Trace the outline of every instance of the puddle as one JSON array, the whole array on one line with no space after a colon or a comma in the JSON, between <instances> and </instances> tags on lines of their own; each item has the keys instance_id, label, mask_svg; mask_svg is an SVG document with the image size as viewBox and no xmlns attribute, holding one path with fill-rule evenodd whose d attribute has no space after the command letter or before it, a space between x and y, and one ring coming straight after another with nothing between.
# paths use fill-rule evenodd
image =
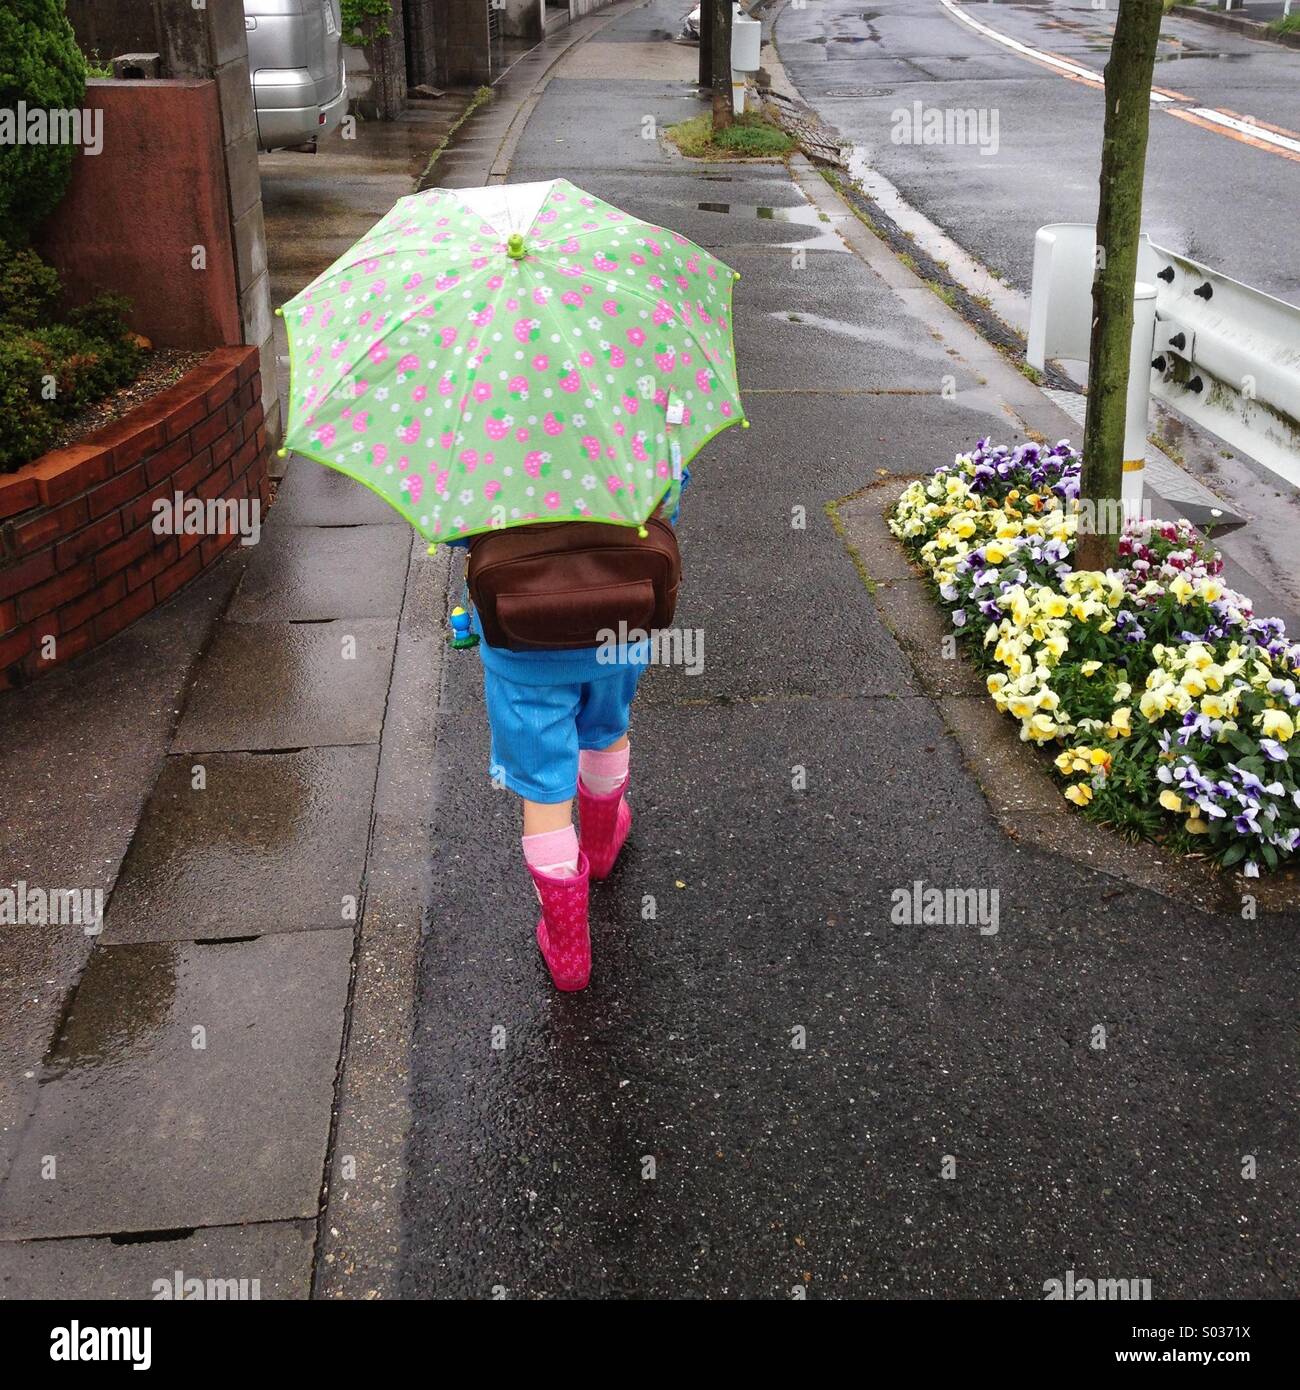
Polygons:
<instances>
[{"instance_id":1,"label":"puddle","mask_svg":"<svg viewBox=\"0 0 1300 1390\"><path fill-rule=\"evenodd\" d=\"M833 319L806 312L772 311L767 316L777 321L811 327L821 331L863 343L881 346L907 356L950 362L950 358L944 349L929 339L922 340L887 329Z\"/></svg>"},{"instance_id":2,"label":"puddle","mask_svg":"<svg viewBox=\"0 0 1300 1390\"><path fill-rule=\"evenodd\" d=\"M1184 48L1173 52L1158 54L1156 61L1161 62L1196 59L1222 61L1236 61L1245 60L1253 55L1245 52L1231 52Z\"/></svg>"},{"instance_id":3,"label":"puddle","mask_svg":"<svg viewBox=\"0 0 1300 1390\"><path fill-rule=\"evenodd\" d=\"M835 232L831 223L824 221L817 209L808 204L780 207L712 201L702 201L695 204L697 210L749 219L790 223L813 228L818 233L814 237L786 243L772 243L779 247L801 247L805 249L847 252L847 247Z\"/></svg>"}]
</instances>

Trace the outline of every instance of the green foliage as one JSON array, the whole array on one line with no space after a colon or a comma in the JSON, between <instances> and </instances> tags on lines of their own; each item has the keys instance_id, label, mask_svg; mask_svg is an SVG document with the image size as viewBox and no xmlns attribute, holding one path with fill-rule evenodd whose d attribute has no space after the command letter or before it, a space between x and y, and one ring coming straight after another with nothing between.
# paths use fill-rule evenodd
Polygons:
<instances>
[{"instance_id":1,"label":"green foliage","mask_svg":"<svg viewBox=\"0 0 1300 1390\"><path fill-rule=\"evenodd\" d=\"M58 425L58 417L41 398L45 369L43 361L34 344L19 336L9 336L8 330L0 330L0 471L10 471L43 452L53 438Z\"/></svg>"},{"instance_id":2,"label":"green foliage","mask_svg":"<svg viewBox=\"0 0 1300 1390\"><path fill-rule=\"evenodd\" d=\"M795 147L795 141L778 126L761 114L748 112L736 118L732 125L714 134L711 113L704 113L669 127L665 133L683 154L693 158L760 157L783 157Z\"/></svg>"},{"instance_id":3,"label":"green foliage","mask_svg":"<svg viewBox=\"0 0 1300 1390\"><path fill-rule=\"evenodd\" d=\"M377 39L387 37L391 31L389 22L392 16L392 0L341 0L341 23L343 42L349 46L360 47Z\"/></svg>"},{"instance_id":4,"label":"green foliage","mask_svg":"<svg viewBox=\"0 0 1300 1390\"><path fill-rule=\"evenodd\" d=\"M102 295L59 320L55 312L60 290L58 274L30 251L15 251L0 245L0 471L13 471L48 448L64 420L138 376L144 351L127 331L125 317L130 305L121 295Z\"/></svg>"},{"instance_id":5,"label":"green foliage","mask_svg":"<svg viewBox=\"0 0 1300 1390\"><path fill-rule=\"evenodd\" d=\"M28 248L16 250L6 250L0 263L0 327L33 327L49 321L55 313L60 287L58 273Z\"/></svg>"},{"instance_id":6,"label":"green foliage","mask_svg":"<svg viewBox=\"0 0 1300 1390\"><path fill-rule=\"evenodd\" d=\"M114 75L112 65L102 60L97 49L93 49L88 53L83 52L86 64L86 73L88 78L101 79L112 79Z\"/></svg>"},{"instance_id":7,"label":"green foliage","mask_svg":"<svg viewBox=\"0 0 1300 1390\"><path fill-rule=\"evenodd\" d=\"M63 0L5 0L0 6L0 110L18 112L21 102L29 109L72 111L83 106L85 91L86 66L65 11ZM70 178L75 149L69 145L30 145L0 144L0 239L22 245L62 199Z\"/></svg>"}]
</instances>

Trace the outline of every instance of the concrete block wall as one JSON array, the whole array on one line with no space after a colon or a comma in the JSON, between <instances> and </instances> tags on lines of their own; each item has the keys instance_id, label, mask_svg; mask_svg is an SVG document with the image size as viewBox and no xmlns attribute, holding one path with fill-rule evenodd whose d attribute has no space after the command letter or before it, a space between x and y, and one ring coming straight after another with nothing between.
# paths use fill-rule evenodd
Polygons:
<instances>
[{"instance_id":1,"label":"concrete block wall","mask_svg":"<svg viewBox=\"0 0 1300 1390\"><path fill-rule=\"evenodd\" d=\"M257 155L257 132L242 3L237 0L218 0L199 8L177 2L159 6L159 38L165 71L174 77L185 75L212 78L217 84L228 192L228 208L234 243L238 301L244 342L259 348L263 402L269 436L276 442L282 433L274 355L272 310Z\"/></svg>"}]
</instances>

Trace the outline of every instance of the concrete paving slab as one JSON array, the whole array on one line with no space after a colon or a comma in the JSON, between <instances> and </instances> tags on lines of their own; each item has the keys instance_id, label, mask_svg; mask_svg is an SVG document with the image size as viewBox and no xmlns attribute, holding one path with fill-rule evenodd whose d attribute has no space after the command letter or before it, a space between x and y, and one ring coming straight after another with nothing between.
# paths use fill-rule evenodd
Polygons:
<instances>
[{"instance_id":1,"label":"concrete paving slab","mask_svg":"<svg viewBox=\"0 0 1300 1390\"><path fill-rule=\"evenodd\" d=\"M233 943L120 945L96 949L79 984L43 1074L40 1097L0 1197L0 1239L97 1235L312 1218L317 1212L350 969L354 933L342 928Z\"/></svg>"},{"instance_id":2,"label":"concrete paving slab","mask_svg":"<svg viewBox=\"0 0 1300 1390\"><path fill-rule=\"evenodd\" d=\"M742 381L747 387L852 388L869 384L877 390L903 388L936 393L946 388L962 392L978 385L975 375L955 354L929 336L925 329L860 262L828 254L810 255L804 268L792 272L788 262L778 257L753 257L746 263L732 304L737 342L743 343Z\"/></svg>"},{"instance_id":3,"label":"concrete paving slab","mask_svg":"<svg viewBox=\"0 0 1300 1390\"><path fill-rule=\"evenodd\" d=\"M107 943L204 940L340 927L356 919L369 834L378 752L374 745L271 754L223 753L169 757L147 806L107 908L102 939Z\"/></svg>"},{"instance_id":4,"label":"concrete paving slab","mask_svg":"<svg viewBox=\"0 0 1300 1390\"><path fill-rule=\"evenodd\" d=\"M198 669L171 746L171 752L277 750L377 742L381 729L396 633L395 620L353 619L324 623L223 623Z\"/></svg>"},{"instance_id":5,"label":"concrete paving slab","mask_svg":"<svg viewBox=\"0 0 1300 1390\"><path fill-rule=\"evenodd\" d=\"M186 1299L190 1301L230 1301L308 1298L310 1290L312 1255L316 1231L315 1222L299 1221L212 1228L172 1239L123 1243L106 1238L0 1242L0 1299L133 1300Z\"/></svg>"},{"instance_id":6,"label":"concrete paving slab","mask_svg":"<svg viewBox=\"0 0 1300 1390\"><path fill-rule=\"evenodd\" d=\"M629 37L623 41L602 42L595 40L581 46L564 62L564 80L593 79L607 82L611 79L622 79L629 87L627 95L632 98L636 83L648 80L659 83L666 79L694 83L698 74L698 50L694 46L667 44L662 40Z\"/></svg>"},{"instance_id":7,"label":"concrete paving slab","mask_svg":"<svg viewBox=\"0 0 1300 1390\"><path fill-rule=\"evenodd\" d=\"M296 526L277 529L272 543L257 546L226 617L230 622L253 623L359 618L396 617L401 604L413 534L409 526Z\"/></svg>"},{"instance_id":8,"label":"concrete paving slab","mask_svg":"<svg viewBox=\"0 0 1300 1390\"><path fill-rule=\"evenodd\" d=\"M235 546L213 569L99 649L22 690L0 694L0 887L22 880L33 886L109 892L164 754L191 667L239 577L247 553ZM37 1073L69 992L83 968L93 941L78 926L64 929L0 930L0 1181L38 1092Z\"/></svg>"},{"instance_id":9,"label":"concrete paving slab","mask_svg":"<svg viewBox=\"0 0 1300 1390\"><path fill-rule=\"evenodd\" d=\"M920 475L972 448L985 434L1011 444L1025 439L1000 410L987 410L984 399L968 393L949 400L938 394L867 394L847 391L745 390L741 394L749 429L734 427L715 437L691 464L691 481L683 499L682 517L690 516L708 495L729 493L742 505L714 512L710 524L726 525L725 544L733 544L750 518L761 513L775 526L778 514L788 523L790 505L804 504L809 514L892 473L904 478ZM825 423L829 411L844 422L844 429L828 430Z\"/></svg>"},{"instance_id":10,"label":"concrete paving slab","mask_svg":"<svg viewBox=\"0 0 1300 1390\"><path fill-rule=\"evenodd\" d=\"M409 524L385 501L366 487L343 474L300 456L290 456L285 476L267 520L267 527L273 529L281 525L314 526L341 526L365 524L388 524L405 527Z\"/></svg>"}]
</instances>

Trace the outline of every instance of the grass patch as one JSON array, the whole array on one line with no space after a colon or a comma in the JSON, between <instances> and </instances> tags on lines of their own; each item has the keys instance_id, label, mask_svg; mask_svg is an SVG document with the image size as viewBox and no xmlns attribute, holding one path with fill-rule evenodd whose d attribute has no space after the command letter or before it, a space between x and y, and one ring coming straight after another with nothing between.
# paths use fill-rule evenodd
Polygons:
<instances>
[{"instance_id":1,"label":"grass patch","mask_svg":"<svg viewBox=\"0 0 1300 1390\"><path fill-rule=\"evenodd\" d=\"M1042 373L1030 363L1024 361L1019 364L1019 369L1022 375L1032 383L1037 386L1041 386L1045 379Z\"/></svg>"},{"instance_id":2,"label":"grass patch","mask_svg":"<svg viewBox=\"0 0 1300 1390\"><path fill-rule=\"evenodd\" d=\"M1300 12L1295 12L1290 15L1279 17L1268 22L1267 27L1272 31L1278 33L1300 32Z\"/></svg>"},{"instance_id":3,"label":"grass patch","mask_svg":"<svg viewBox=\"0 0 1300 1390\"><path fill-rule=\"evenodd\" d=\"M783 157L795 148L795 140L764 114L747 112L736 118L731 126L715 134L711 113L703 113L667 128L665 134L672 144L684 155L691 158L714 159L757 157Z\"/></svg>"},{"instance_id":4,"label":"grass patch","mask_svg":"<svg viewBox=\"0 0 1300 1390\"><path fill-rule=\"evenodd\" d=\"M927 281L928 286L948 307L956 309L957 297L954 289L937 281Z\"/></svg>"},{"instance_id":5,"label":"grass patch","mask_svg":"<svg viewBox=\"0 0 1300 1390\"><path fill-rule=\"evenodd\" d=\"M1148 437L1148 442L1161 451L1181 467L1186 467L1186 460L1182 451L1173 441L1158 433L1150 433Z\"/></svg>"},{"instance_id":6,"label":"grass patch","mask_svg":"<svg viewBox=\"0 0 1300 1390\"><path fill-rule=\"evenodd\" d=\"M438 160L450 145L458 132L480 107L495 99L495 93L492 87L483 85L477 89L464 110L449 128L447 132L432 152L419 181L418 187L421 191L430 186L433 170Z\"/></svg>"}]
</instances>

